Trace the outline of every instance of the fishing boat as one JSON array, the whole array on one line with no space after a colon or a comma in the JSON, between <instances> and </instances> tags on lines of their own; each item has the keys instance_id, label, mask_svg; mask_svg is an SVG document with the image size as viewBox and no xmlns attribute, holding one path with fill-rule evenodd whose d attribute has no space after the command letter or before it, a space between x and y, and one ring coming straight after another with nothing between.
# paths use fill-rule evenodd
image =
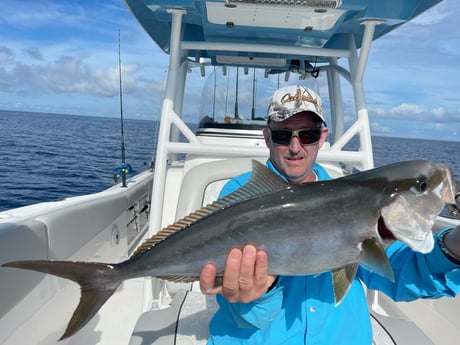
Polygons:
<instances>
[{"instance_id":1,"label":"fishing boat","mask_svg":"<svg viewBox=\"0 0 460 345\"><path fill-rule=\"evenodd\" d=\"M251 169L251 159L266 161L268 154L262 133L269 96L278 87L287 84L301 84L317 90L323 98L330 134L328 141L320 151L318 160L334 178L374 167L371 134L363 82L363 77L373 41L397 28L437 4L441 0L309 0L289 1L267 0L175 0L123 0L150 38L169 56L169 66L162 107L154 167L102 192L0 212L0 264L16 260L45 259L115 262L126 260L141 242L176 220L215 200L222 186L228 179ZM196 284L179 284L146 277L126 281L83 329L58 344L205 344L208 336L208 322L217 308L213 298L202 295ZM55 344L61 336L79 300L79 288L75 283L48 275L9 268L0 268L0 344ZM374 291L367 291L374 332L374 344L456 344L460 338L460 298L397 303ZM433 228L434 232L460 223L458 219L440 216ZM201 97L201 107L193 110L185 101L196 98ZM206 80L200 95L193 83L199 79Z\"/></svg>"}]
</instances>

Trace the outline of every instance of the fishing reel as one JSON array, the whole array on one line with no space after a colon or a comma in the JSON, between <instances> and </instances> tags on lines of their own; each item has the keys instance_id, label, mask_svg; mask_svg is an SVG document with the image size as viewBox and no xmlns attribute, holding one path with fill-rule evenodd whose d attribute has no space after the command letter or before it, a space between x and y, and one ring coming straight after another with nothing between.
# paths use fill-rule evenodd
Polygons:
<instances>
[{"instance_id":1,"label":"fishing reel","mask_svg":"<svg viewBox=\"0 0 460 345\"><path fill-rule=\"evenodd\" d=\"M456 205L450 204L447 205L449 213L454 217L460 219L460 182L457 181L456 184L455 204Z\"/></svg>"},{"instance_id":2,"label":"fishing reel","mask_svg":"<svg viewBox=\"0 0 460 345\"><path fill-rule=\"evenodd\" d=\"M126 175L130 173L132 173L133 170L130 164L126 163L122 163L122 165L116 168L115 169L116 173L113 176L114 182L116 185L119 181L120 176L122 180L122 186L125 187L126 187Z\"/></svg>"}]
</instances>

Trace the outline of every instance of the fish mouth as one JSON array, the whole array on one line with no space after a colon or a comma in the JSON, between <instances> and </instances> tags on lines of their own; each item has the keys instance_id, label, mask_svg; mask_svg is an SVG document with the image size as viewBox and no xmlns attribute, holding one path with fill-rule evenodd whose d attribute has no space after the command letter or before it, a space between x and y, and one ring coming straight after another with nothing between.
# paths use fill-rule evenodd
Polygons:
<instances>
[{"instance_id":1,"label":"fish mouth","mask_svg":"<svg viewBox=\"0 0 460 345\"><path fill-rule=\"evenodd\" d=\"M385 224L384 220L382 216L380 216L377 223L377 230L379 235L382 240L387 241L392 241L396 240L396 238L392 232L388 228Z\"/></svg>"},{"instance_id":2,"label":"fish mouth","mask_svg":"<svg viewBox=\"0 0 460 345\"><path fill-rule=\"evenodd\" d=\"M434 240L431 232L419 234L418 236L412 236L404 231L400 229L393 230L386 225L384 220L382 216L378 218L377 228L378 234L380 238L384 245L389 245L397 240L401 241L405 243L413 250L422 253L426 253L431 252L434 246Z\"/></svg>"},{"instance_id":3,"label":"fish mouth","mask_svg":"<svg viewBox=\"0 0 460 345\"><path fill-rule=\"evenodd\" d=\"M413 250L424 254L431 252L434 246L434 239L432 235L432 228L436 216L442 209L441 204L443 205L437 197L430 200L433 203L428 207L418 208L412 202L413 200L403 195L399 195L393 203L382 208L377 228L380 236L385 240L392 237L397 240L401 241L408 245Z\"/></svg>"}]
</instances>

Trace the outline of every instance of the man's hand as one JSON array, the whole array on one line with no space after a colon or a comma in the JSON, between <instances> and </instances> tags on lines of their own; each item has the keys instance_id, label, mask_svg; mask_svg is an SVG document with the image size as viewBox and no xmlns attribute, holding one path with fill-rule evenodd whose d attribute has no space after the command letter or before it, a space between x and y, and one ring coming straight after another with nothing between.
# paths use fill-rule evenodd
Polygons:
<instances>
[{"instance_id":1,"label":"man's hand","mask_svg":"<svg viewBox=\"0 0 460 345\"><path fill-rule=\"evenodd\" d=\"M228 254L224 270L223 282L222 286L214 287L214 283L216 275L216 267L212 264L205 264L201 272L200 279L200 286L202 293L207 295L220 294L231 302L241 302L248 303L264 295L276 279L276 277L267 274L268 264L268 257L266 252L262 250L258 250L252 245L246 245L243 250L236 248L232 249Z\"/></svg>"}]
</instances>

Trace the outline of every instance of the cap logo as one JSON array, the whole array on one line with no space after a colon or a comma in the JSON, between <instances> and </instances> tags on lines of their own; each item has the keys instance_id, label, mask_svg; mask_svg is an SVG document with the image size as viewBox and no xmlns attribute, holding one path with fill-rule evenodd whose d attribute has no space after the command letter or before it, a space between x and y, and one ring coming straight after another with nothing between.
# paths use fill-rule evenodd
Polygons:
<instances>
[{"instance_id":1,"label":"cap logo","mask_svg":"<svg viewBox=\"0 0 460 345\"><path fill-rule=\"evenodd\" d=\"M280 100L281 104L284 104L288 102L299 101L305 101L314 104L317 111L321 111L320 110L318 106L318 102L316 98L312 97L310 93L306 90L307 94L308 95L302 94L300 88L297 88L296 94L292 97L291 93L287 93L283 96L282 96Z\"/></svg>"}]
</instances>

